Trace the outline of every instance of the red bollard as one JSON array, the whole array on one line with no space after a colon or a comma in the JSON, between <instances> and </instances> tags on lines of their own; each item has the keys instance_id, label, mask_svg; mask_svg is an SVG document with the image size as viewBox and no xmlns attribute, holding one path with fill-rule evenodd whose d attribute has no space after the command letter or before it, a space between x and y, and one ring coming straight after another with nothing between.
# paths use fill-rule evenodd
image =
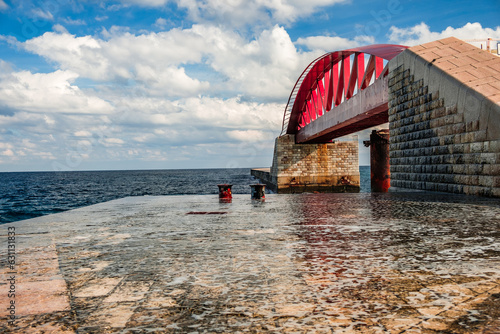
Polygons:
<instances>
[{"instance_id":1,"label":"red bollard","mask_svg":"<svg viewBox=\"0 0 500 334\"><path fill-rule=\"evenodd\" d=\"M260 200L264 201L265 199L265 184L252 184L254 185L250 185L251 189L251 199L254 200Z\"/></svg>"},{"instance_id":2,"label":"red bollard","mask_svg":"<svg viewBox=\"0 0 500 334\"><path fill-rule=\"evenodd\" d=\"M219 189L219 199L223 201L229 201L229 203L232 199L232 193L231 189L232 185L230 184L220 184L218 185Z\"/></svg>"},{"instance_id":3,"label":"red bollard","mask_svg":"<svg viewBox=\"0 0 500 334\"><path fill-rule=\"evenodd\" d=\"M371 176L371 192L388 192L390 185L390 171L389 148L389 130L383 130L377 131L373 130L370 136L370 154Z\"/></svg>"}]
</instances>

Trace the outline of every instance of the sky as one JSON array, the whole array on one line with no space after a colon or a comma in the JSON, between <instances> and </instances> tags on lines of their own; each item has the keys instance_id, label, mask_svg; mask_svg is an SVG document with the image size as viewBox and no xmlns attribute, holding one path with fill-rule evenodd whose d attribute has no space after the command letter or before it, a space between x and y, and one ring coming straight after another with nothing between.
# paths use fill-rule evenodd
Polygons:
<instances>
[{"instance_id":1,"label":"sky","mask_svg":"<svg viewBox=\"0 0 500 334\"><path fill-rule=\"evenodd\" d=\"M411 46L451 36L466 39L500 38L500 1L471 1L265 0L80 0L18 1L0 0L0 172L18 171L267 167L271 165L275 138L280 134L284 108L297 78L312 60L325 53L363 45L387 43ZM368 165L368 150L360 144L360 164ZM369 131L358 133L359 141L367 140Z\"/></svg>"}]
</instances>

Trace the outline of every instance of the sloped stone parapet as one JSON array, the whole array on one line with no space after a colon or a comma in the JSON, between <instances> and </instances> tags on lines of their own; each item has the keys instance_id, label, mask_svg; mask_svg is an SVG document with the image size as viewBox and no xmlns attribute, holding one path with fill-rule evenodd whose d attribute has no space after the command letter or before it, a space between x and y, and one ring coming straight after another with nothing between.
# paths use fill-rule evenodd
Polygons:
<instances>
[{"instance_id":1,"label":"sloped stone parapet","mask_svg":"<svg viewBox=\"0 0 500 334\"><path fill-rule=\"evenodd\" d=\"M500 57L492 55L454 37L409 48L389 62L389 105L391 168L391 183L393 187L500 197Z\"/></svg>"},{"instance_id":2,"label":"sloped stone parapet","mask_svg":"<svg viewBox=\"0 0 500 334\"><path fill-rule=\"evenodd\" d=\"M255 169L251 169L251 175L253 176L261 182L266 185L267 188L272 191L275 192L277 191L276 184L273 183L270 171L270 168L253 168Z\"/></svg>"}]
</instances>

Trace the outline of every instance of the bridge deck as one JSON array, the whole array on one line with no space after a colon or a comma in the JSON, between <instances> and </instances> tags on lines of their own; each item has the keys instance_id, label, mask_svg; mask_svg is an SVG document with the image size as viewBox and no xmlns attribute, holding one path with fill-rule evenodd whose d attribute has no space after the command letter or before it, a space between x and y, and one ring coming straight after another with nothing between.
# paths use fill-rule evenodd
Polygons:
<instances>
[{"instance_id":1,"label":"bridge deck","mask_svg":"<svg viewBox=\"0 0 500 334\"><path fill-rule=\"evenodd\" d=\"M333 139L388 122L388 79L385 77L378 80L373 84L360 92L356 95L320 117L308 124L303 128L299 130L296 136L296 141L299 143L327 142Z\"/></svg>"}]
</instances>

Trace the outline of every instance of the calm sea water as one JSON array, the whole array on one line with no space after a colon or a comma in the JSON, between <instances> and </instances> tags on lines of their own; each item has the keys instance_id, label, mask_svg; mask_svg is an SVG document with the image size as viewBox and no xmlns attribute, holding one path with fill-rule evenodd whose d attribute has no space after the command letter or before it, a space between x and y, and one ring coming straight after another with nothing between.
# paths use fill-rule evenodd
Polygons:
<instances>
[{"instance_id":1,"label":"calm sea water","mask_svg":"<svg viewBox=\"0 0 500 334\"><path fill-rule=\"evenodd\" d=\"M250 174L250 169L242 169L207 169L185 170L147 170L125 171L81 171L59 172L22 172L0 173L0 223L6 223L64 211L128 196L200 194L218 194L217 184L224 183L233 184L233 193L238 194L250 193L249 185L256 182ZM360 166L361 192L369 192L370 174L368 166Z\"/></svg>"}]
</instances>

